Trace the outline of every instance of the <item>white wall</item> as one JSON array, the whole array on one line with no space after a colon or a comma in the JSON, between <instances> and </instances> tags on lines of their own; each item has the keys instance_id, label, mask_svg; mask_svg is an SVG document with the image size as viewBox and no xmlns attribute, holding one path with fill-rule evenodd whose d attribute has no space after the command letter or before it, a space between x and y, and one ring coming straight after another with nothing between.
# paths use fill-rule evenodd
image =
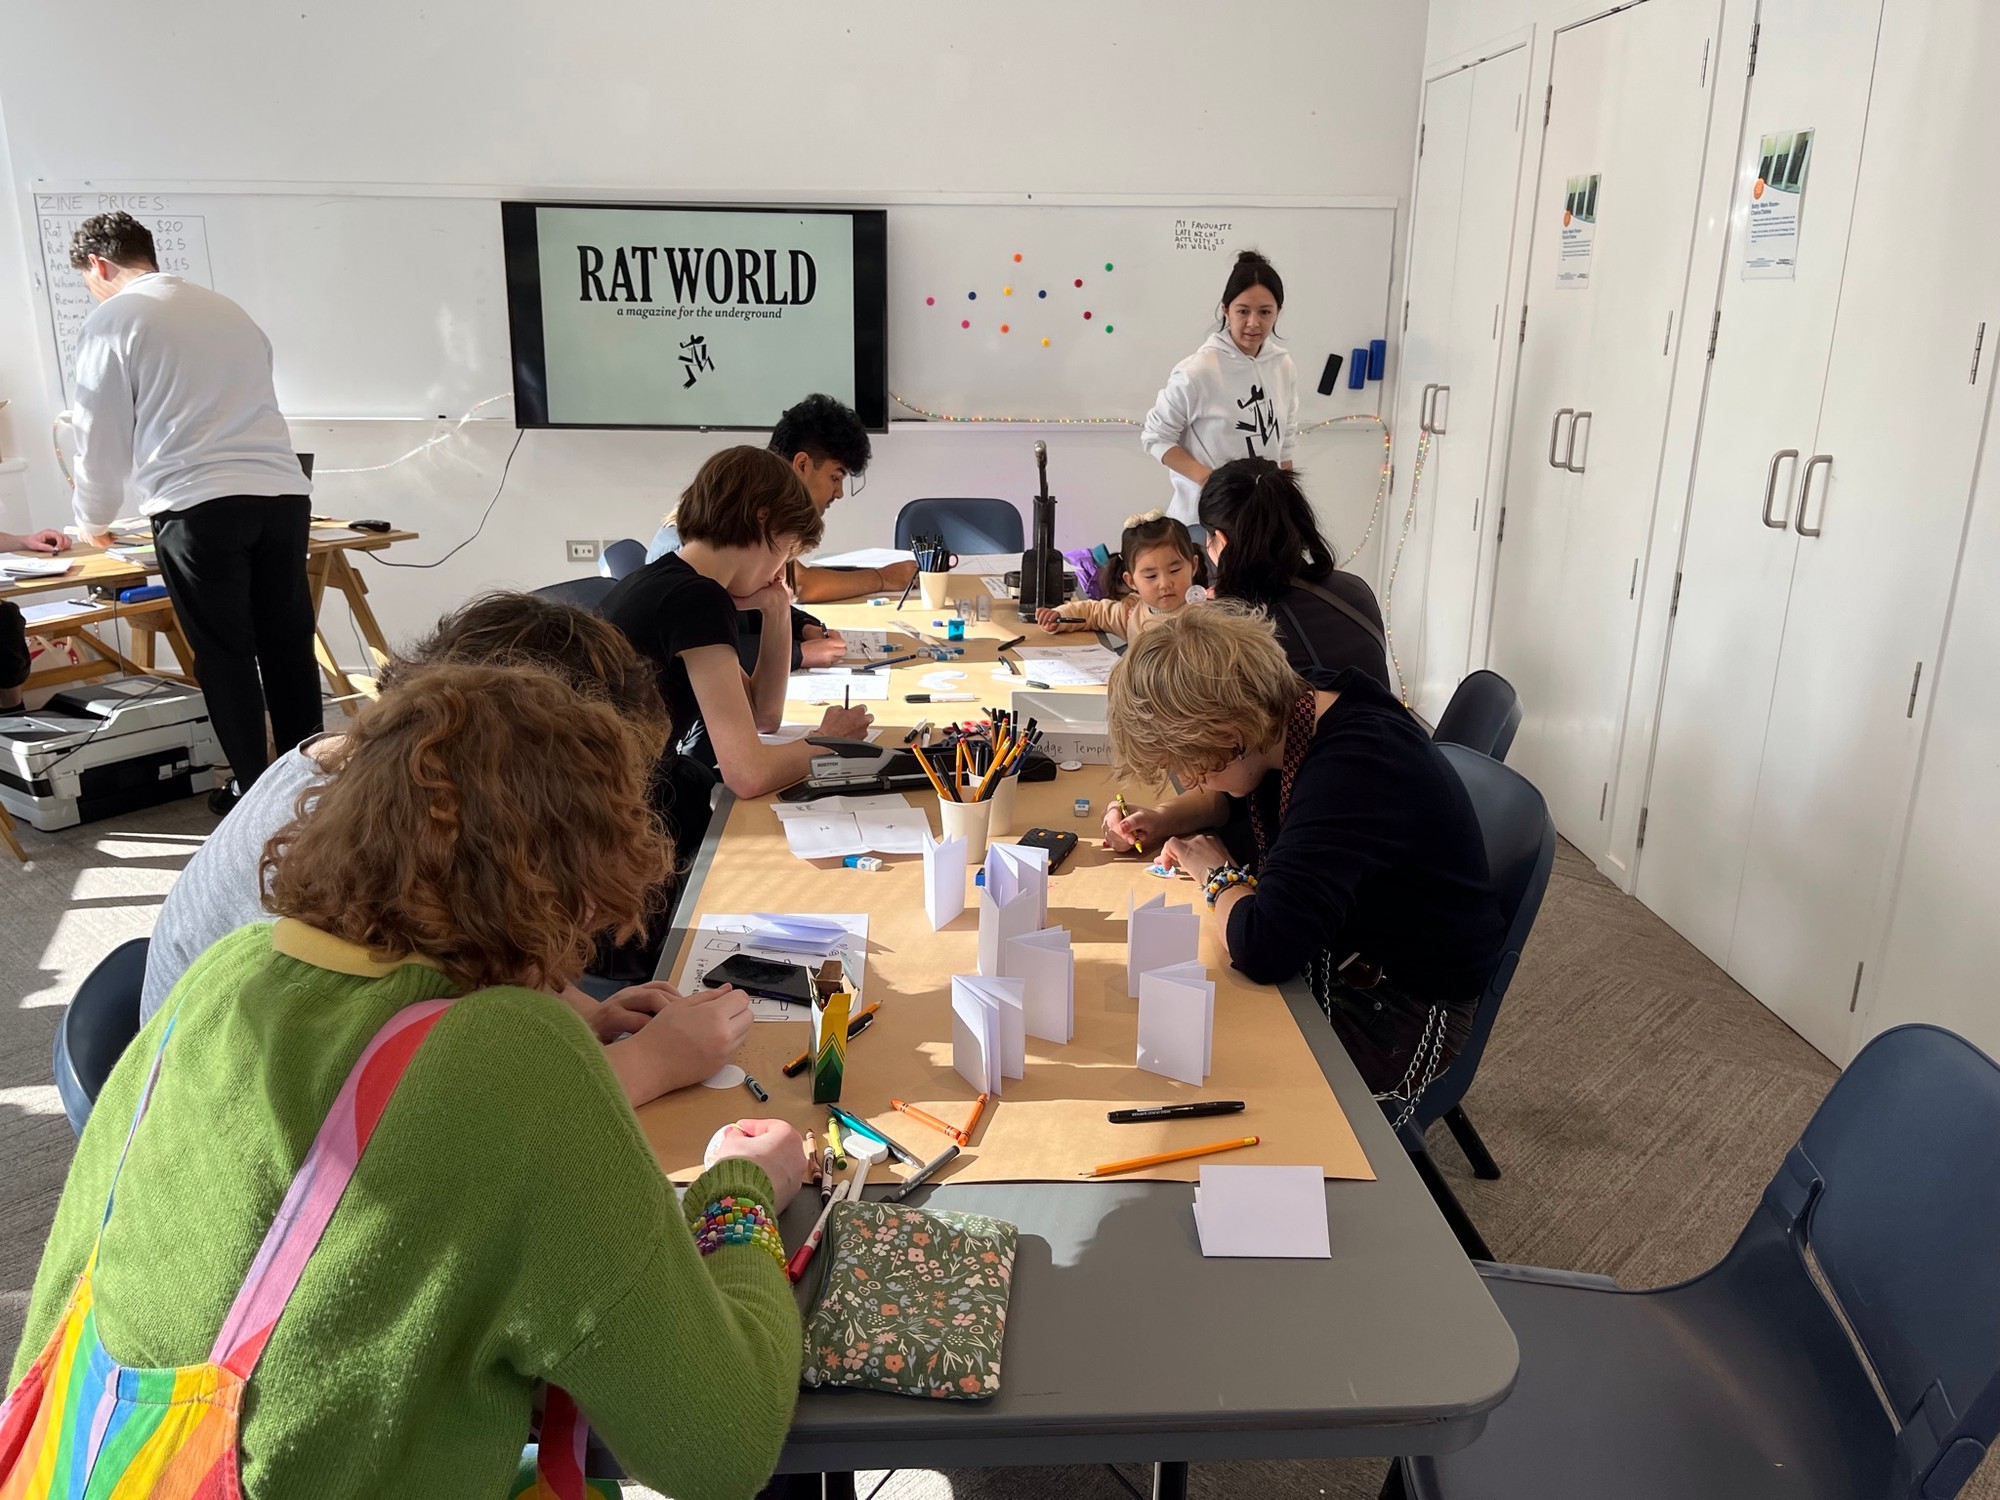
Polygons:
<instances>
[{"instance_id":1,"label":"white wall","mask_svg":"<svg viewBox=\"0 0 2000 1500\"><path fill-rule=\"evenodd\" d=\"M0 62L6 145L0 166L0 378L0 453L26 452L35 522L62 522L67 498L45 437L53 414L18 212L36 182L414 184L698 194L977 192L1407 196L1426 17L1407 0L1288 0L1260 9L1249 33L1193 0L1021 1L1003 8L905 3L834 9L805 0L774 0L752 11L717 0L611 0L584 10L435 0L421 7L376 0L306 7L212 0L176 7L105 0L86 55L78 56L73 17L58 7L16 7ZM645 534L704 455L732 439L694 434L528 433L486 534L435 572L371 572L378 611L394 636L421 627L445 603L492 582L539 583L566 575L562 539ZM1167 487L1127 429L898 430L879 440L865 495L831 513L829 546L883 542L896 505L919 493L1029 494L1034 437L1047 435L1065 545L1113 537L1123 514L1162 501ZM513 429L493 422L468 428L419 459L379 474L327 479L318 503L333 514L382 516L425 533L398 556L425 561L468 534L492 493ZM1353 545L1367 519L1380 440L1349 431L1312 439L1302 457L1337 540ZM384 463L430 435L425 425L363 422L301 428L295 436L328 468ZM327 317L340 317L340 288L327 287Z\"/></svg>"}]
</instances>

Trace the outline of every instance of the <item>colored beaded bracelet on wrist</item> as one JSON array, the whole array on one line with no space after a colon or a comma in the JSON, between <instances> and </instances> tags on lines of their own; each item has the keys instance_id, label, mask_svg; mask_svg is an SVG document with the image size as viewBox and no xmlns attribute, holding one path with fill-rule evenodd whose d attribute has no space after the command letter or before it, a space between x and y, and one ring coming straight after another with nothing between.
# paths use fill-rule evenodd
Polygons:
<instances>
[{"instance_id":1,"label":"colored beaded bracelet on wrist","mask_svg":"<svg viewBox=\"0 0 2000 1500\"><path fill-rule=\"evenodd\" d=\"M1212 911L1223 892L1233 886L1243 886L1254 890L1257 884L1256 877L1240 866L1232 864L1223 864L1210 872L1204 884L1204 893L1207 905Z\"/></svg>"},{"instance_id":2,"label":"colored beaded bracelet on wrist","mask_svg":"<svg viewBox=\"0 0 2000 1500\"><path fill-rule=\"evenodd\" d=\"M782 1240L767 1210L754 1200L725 1197L708 1203L695 1230L695 1240L700 1254L707 1255L729 1245L757 1245L767 1250L782 1269L787 1259Z\"/></svg>"}]
</instances>

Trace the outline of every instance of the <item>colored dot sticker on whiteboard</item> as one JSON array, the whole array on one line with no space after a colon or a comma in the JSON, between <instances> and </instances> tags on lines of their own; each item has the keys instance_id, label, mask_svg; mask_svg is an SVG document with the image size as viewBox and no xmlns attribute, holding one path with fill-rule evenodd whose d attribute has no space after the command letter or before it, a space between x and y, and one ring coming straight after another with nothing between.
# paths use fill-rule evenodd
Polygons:
<instances>
[{"instance_id":1,"label":"colored dot sticker on whiteboard","mask_svg":"<svg viewBox=\"0 0 2000 1500\"><path fill-rule=\"evenodd\" d=\"M935 305L935 296L927 296L926 301L927 306Z\"/></svg>"},{"instance_id":2,"label":"colored dot sticker on whiteboard","mask_svg":"<svg viewBox=\"0 0 2000 1500\"><path fill-rule=\"evenodd\" d=\"M1082 315L1085 321L1091 320L1093 315L1091 311L1086 310Z\"/></svg>"},{"instance_id":3,"label":"colored dot sticker on whiteboard","mask_svg":"<svg viewBox=\"0 0 2000 1500\"><path fill-rule=\"evenodd\" d=\"M1050 347L1051 341L1049 338L1045 337L1041 339L1041 347Z\"/></svg>"},{"instance_id":4,"label":"colored dot sticker on whiteboard","mask_svg":"<svg viewBox=\"0 0 2000 1500\"><path fill-rule=\"evenodd\" d=\"M1045 289L1038 291L1037 296L1039 298L1046 299L1047 293Z\"/></svg>"},{"instance_id":5,"label":"colored dot sticker on whiteboard","mask_svg":"<svg viewBox=\"0 0 2000 1500\"><path fill-rule=\"evenodd\" d=\"M1083 281L1081 278L1077 278L1073 283L1075 287L1080 288L1083 286Z\"/></svg>"},{"instance_id":6,"label":"colored dot sticker on whiteboard","mask_svg":"<svg viewBox=\"0 0 2000 1500\"><path fill-rule=\"evenodd\" d=\"M1107 262L1104 267L1105 271L1110 272L1114 269L1113 263Z\"/></svg>"},{"instance_id":7,"label":"colored dot sticker on whiteboard","mask_svg":"<svg viewBox=\"0 0 2000 1500\"><path fill-rule=\"evenodd\" d=\"M1000 325L1000 331L1004 334L1010 332L1010 325L1004 323Z\"/></svg>"},{"instance_id":8,"label":"colored dot sticker on whiteboard","mask_svg":"<svg viewBox=\"0 0 2000 1500\"><path fill-rule=\"evenodd\" d=\"M1013 295L1013 289L1010 285L1003 288L1003 295L1009 296Z\"/></svg>"},{"instance_id":9,"label":"colored dot sticker on whiteboard","mask_svg":"<svg viewBox=\"0 0 2000 1500\"><path fill-rule=\"evenodd\" d=\"M968 291L968 300L976 300L977 295L976 291Z\"/></svg>"},{"instance_id":10,"label":"colored dot sticker on whiteboard","mask_svg":"<svg viewBox=\"0 0 2000 1500\"><path fill-rule=\"evenodd\" d=\"M1023 259L1022 253L1017 252L1013 254L1012 258L1015 263L1020 263Z\"/></svg>"},{"instance_id":11,"label":"colored dot sticker on whiteboard","mask_svg":"<svg viewBox=\"0 0 2000 1500\"><path fill-rule=\"evenodd\" d=\"M1107 334L1112 333L1114 329L1113 325L1106 324L1104 330Z\"/></svg>"},{"instance_id":12,"label":"colored dot sticker on whiteboard","mask_svg":"<svg viewBox=\"0 0 2000 1500\"><path fill-rule=\"evenodd\" d=\"M961 325L962 329L968 329L972 326L969 320L962 320Z\"/></svg>"}]
</instances>

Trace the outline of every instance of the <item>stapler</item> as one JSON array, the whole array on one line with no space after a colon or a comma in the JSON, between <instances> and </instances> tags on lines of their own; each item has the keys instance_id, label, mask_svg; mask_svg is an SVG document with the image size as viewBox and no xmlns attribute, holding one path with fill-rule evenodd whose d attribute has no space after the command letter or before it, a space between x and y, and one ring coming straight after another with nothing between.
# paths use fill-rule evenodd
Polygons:
<instances>
[{"instance_id":1,"label":"stapler","mask_svg":"<svg viewBox=\"0 0 2000 1500\"><path fill-rule=\"evenodd\" d=\"M865 741L826 736L808 736L806 742L823 751L810 761L808 777L777 794L782 802L803 802L841 794L863 795L931 790L931 782L919 765L913 749L905 746L881 746ZM1038 749L1030 749L1022 759L1019 780L1030 782L1053 780L1058 770L1054 761Z\"/></svg>"}]
</instances>

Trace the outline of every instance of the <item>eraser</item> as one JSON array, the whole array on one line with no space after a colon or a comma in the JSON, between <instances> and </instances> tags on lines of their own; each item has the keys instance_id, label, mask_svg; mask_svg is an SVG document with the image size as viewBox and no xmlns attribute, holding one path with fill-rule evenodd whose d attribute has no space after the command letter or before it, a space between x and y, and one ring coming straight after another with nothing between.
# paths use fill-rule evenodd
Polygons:
<instances>
[{"instance_id":1,"label":"eraser","mask_svg":"<svg viewBox=\"0 0 2000 1500\"><path fill-rule=\"evenodd\" d=\"M1337 353L1330 353L1328 357L1317 387L1318 393L1324 396L1331 396L1336 388L1340 371L1343 364L1343 357Z\"/></svg>"},{"instance_id":2,"label":"eraser","mask_svg":"<svg viewBox=\"0 0 2000 1500\"><path fill-rule=\"evenodd\" d=\"M1348 367L1348 389L1357 390L1364 388L1367 377L1367 350L1356 348L1351 351Z\"/></svg>"},{"instance_id":3,"label":"eraser","mask_svg":"<svg viewBox=\"0 0 2000 1500\"><path fill-rule=\"evenodd\" d=\"M1079 797L1073 801L1074 816L1081 817L1088 815L1091 806L1090 799Z\"/></svg>"},{"instance_id":4,"label":"eraser","mask_svg":"<svg viewBox=\"0 0 2000 1500\"><path fill-rule=\"evenodd\" d=\"M1383 378L1386 366L1386 339L1373 339L1369 343L1367 379L1377 382Z\"/></svg>"}]
</instances>

